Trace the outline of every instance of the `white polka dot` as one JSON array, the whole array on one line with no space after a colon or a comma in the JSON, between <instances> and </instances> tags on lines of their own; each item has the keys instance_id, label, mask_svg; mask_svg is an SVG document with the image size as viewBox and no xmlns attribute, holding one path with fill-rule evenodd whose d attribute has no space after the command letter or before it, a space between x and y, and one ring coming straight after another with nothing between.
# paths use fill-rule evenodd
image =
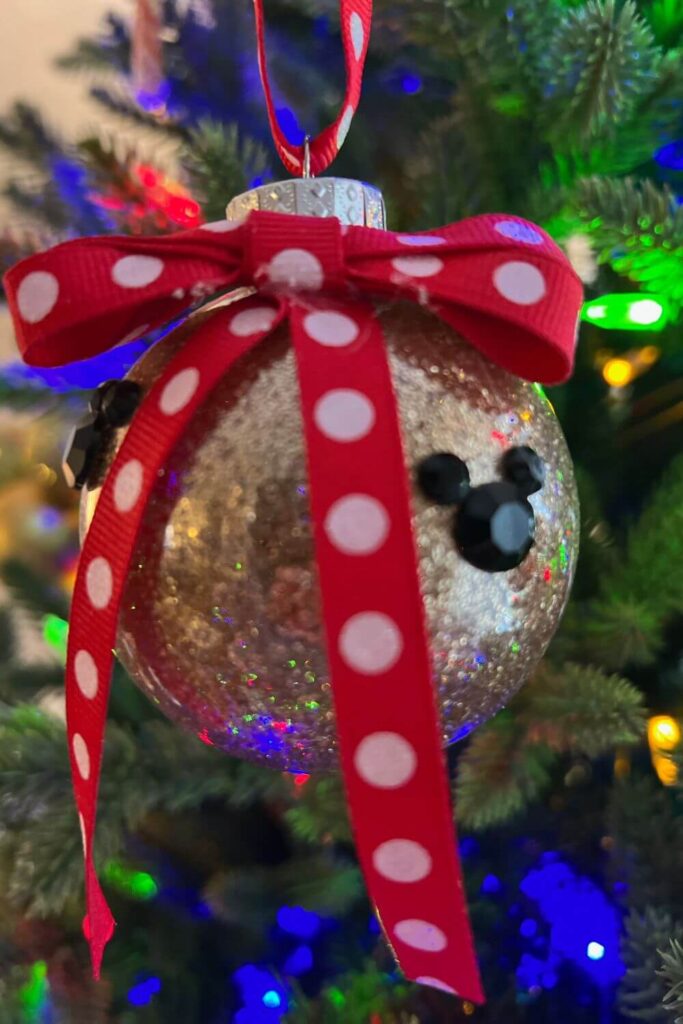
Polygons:
<instances>
[{"instance_id":1,"label":"white polka dot","mask_svg":"<svg viewBox=\"0 0 683 1024\"><path fill-rule=\"evenodd\" d=\"M353 442L365 437L375 424L375 411L372 402L361 392L351 389L333 389L324 394L317 402L314 409L314 420L319 430L329 439L341 442Z\"/></svg>"},{"instance_id":2,"label":"white polka dot","mask_svg":"<svg viewBox=\"0 0 683 1024\"><path fill-rule=\"evenodd\" d=\"M163 271L164 267L163 261L156 257L140 255L131 255L119 259L114 265L112 272L112 277L115 283L126 288L142 288L157 280Z\"/></svg>"},{"instance_id":3,"label":"white polka dot","mask_svg":"<svg viewBox=\"0 0 683 1024\"><path fill-rule=\"evenodd\" d=\"M133 459L123 465L117 475L114 486L114 503L117 511L124 513L129 512L135 505L140 495L143 481L143 466L139 460Z\"/></svg>"},{"instance_id":4,"label":"white polka dot","mask_svg":"<svg viewBox=\"0 0 683 1024\"><path fill-rule=\"evenodd\" d=\"M392 260L392 264L393 268L402 274L412 277L424 278L433 276L439 273L444 267L444 262L440 258L435 256L426 255L424 256L413 256L397 257Z\"/></svg>"},{"instance_id":5,"label":"white polka dot","mask_svg":"<svg viewBox=\"0 0 683 1024\"><path fill-rule=\"evenodd\" d=\"M344 553L351 555L366 555L377 551L386 540L390 523L389 516L383 504L376 499L366 494L349 494L339 499L330 507L325 520L325 529L328 537L334 546Z\"/></svg>"},{"instance_id":6,"label":"white polka dot","mask_svg":"<svg viewBox=\"0 0 683 1024\"><path fill-rule=\"evenodd\" d=\"M81 649L76 654L74 660L74 669L76 681L83 696L90 700L94 699L97 695L99 682L98 677L98 671L94 659L88 651Z\"/></svg>"},{"instance_id":7,"label":"white polka dot","mask_svg":"<svg viewBox=\"0 0 683 1024\"><path fill-rule=\"evenodd\" d=\"M363 674L376 675L386 672L398 661L403 648L403 639L400 631L394 620L382 612L366 611L357 614L348 619L339 633L339 650L345 662L353 669Z\"/></svg>"},{"instance_id":8,"label":"white polka dot","mask_svg":"<svg viewBox=\"0 0 683 1024\"><path fill-rule=\"evenodd\" d=\"M401 244L414 247L438 245L445 244L445 239L439 236L427 235L397 235L397 241Z\"/></svg>"},{"instance_id":9,"label":"white polka dot","mask_svg":"<svg viewBox=\"0 0 683 1024\"><path fill-rule=\"evenodd\" d=\"M341 148L345 140L351 125L354 114L354 108L348 105L340 121L339 126L337 131L336 142L338 148Z\"/></svg>"},{"instance_id":10,"label":"white polka dot","mask_svg":"<svg viewBox=\"0 0 683 1024\"><path fill-rule=\"evenodd\" d=\"M523 305L531 305L537 303L546 294L546 286L543 273L530 263L519 261L510 261L499 266L495 271L493 277L493 282L496 289L504 298L516 304Z\"/></svg>"},{"instance_id":11,"label":"white polka dot","mask_svg":"<svg viewBox=\"0 0 683 1024\"><path fill-rule=\"evenodd\" d=\"M413 776L417 767L417 756L413 747L404 737L394 732L384 731L370 734L359 743L354 755L354 764L357 772L365 782L378 788L393 789L405 785Z\"/></svg>"},{"instance_id":12,"label":"white polka dot","mask_svg":"<svg viewBox=\"0 0 683 1024\"><path fill-rule=\"evenodd\" d=\"M458 997L459 993L455 989L444 982L436 978L428 976L421 976L415 979L417 983L434 988Z\"/></svg>"},{"instance_id":13,"label":"white polka dot","mask_svg":"<svg viewBox=\"0 0 683 1024\"><path fill-rule=\"evenodd\" d=\"M179 372L167 383L162 392L159 402L160 410L166 415L174 415L186 406L191 400L198 387L200 378L199 371L192 366Z\"/></svg>"},{"instance_id":14,"label":"white polka dot","mask_svg":"<svg viewBox=\"0 0 683 1024\"><path fill-rule=\"evenodd\" d=\"M324 279L324 271L322 265L315 255L304 249L296 248L282 250L273 257L265 269L265 273L271 285L278 288L313 291L321 289Z\"/></svg>"},{"instance_id":15,"label":"white polka dot","mask_svg":"<svg viewBox=\"0 0 683 1024\"><path fill-rule=\"evenodd\" d=\"M394 929L394 934L399 940L412 947L427 952L441 952L446 948L448 941L444 932L434 924L420 919L406 919L397 923Z\"/></svg>"},{"instance_id":16,"label":"white polka dot","mask_svg":"<svg viewBox=\"0 0 683 1024\"><path fill-rule=\"evenodd\" d=\"M353 12L350 17L349 22L350 32L355 56L358 61L363 53L364 39L364 30L362 20L360 16L357 12Z\"/></svg>"},{"instance_id":17,"label":"white polka dot","mask_svg":"<svg viewBox=\"0 0 683 1024\"><path fill-rule=\"evenodd\" d=\"M122 345L140 338L151 328L151 324L147 323L147 324L140 325L132 330L117 343Z\"/></svg>"},{"instance_id":18,"label":"white polka dot","mask_svg":"<svg viewBox=\"0 0 683 1024\"><path fill-rule=\"evenodd\" d=\"M112 570L109 563L105 558L98 556L91 561L86 572L86 589L91 605L95 608L101 610L107 607L112 596L113 584Z\"/></svg>"},{"instance_id":19,"label":"white polka dot","mask_svg":"<svg viewBox=\"0 0 683 1024\"><path fill-rule=\"evenodd\" d=\"M432 867L432 860L431 856L424 846L412 840L406 839L395 839L384 842L376 848L373 854L373 864L376 871L391 881L403 883L412 883L420 881L430 874Z\"/></svg>"},{"instance_id":20,"label":"white polka dot","mask_svg":"<svg viewBox=\"0 0 683 1024\"><path fill-rule=\"evenodd\" d=\"M223 233L233 231L241 226L244 222L244 218L238 218L240 219L230 220L225 219L202 224L200 230L216 233Z\"/></svg>"},{"instance_id":21,"label":"white polka dot","mask_svg":"<svg viewBox=\"0 0 683 1024\"><path fill-rule=\"evenodd\" d=\"M82 843L84 855L88 856L87 855L87 842L85 822L83 815L79 812L79 822L81 833Z\"/></svg>"},{"instance_id":22,"label":"white polka dot","mask_svg":"<svg viewBox=\"0 0 683 1024\"><path fill-rule=\"evenodd\" d=\"M277 311L271 307L254 307L238 312L232 319L229 326L230 332L239 337L245 337L255 334L270 331L277 317Z\"/></svg>"},{"instance_id":23,"label":"white polka dot","mask_svg":"<svg viewBox=\"0 0 683 1024\"><path fill-rule=\"evenodd\" d=\"M542 244L544 239L540 232L531 225L527 223L510 220L499 221L495 225L495 231L507 238L528 244L537 245Z\"/></svg>"},{"instance_id":24,"label":"white polka dot","mask_svg":"<svg viewBox=\"0 0 683 1024\"><path fill-rule=\"evenodd\" d=\"M344 347L355 341L360 333L355 321L347 315L333 311L317 311L308 314L304 320L304 328L308 336L320 344L329 347Z\"/></svg>"},{"instance_id":25,"label":"white polka dot","mask_svg":"<svg viewBox=\"0 0 683 1024\"><path fill-rule=\"evenodd\" d=\"M32 324L42 321L53 310L59 295L59 282L53 274L45 271L36 271L27 275L21 282L17 291L17 303L20 314L23 320Z\"/></svg>"},{"instance_id":26,"label":"white polka dot","mask_svg":"<svg viewBox=\"0 0 683 1024\"><path fill-rule=\"evenodd\" d=\"M78 733L74 735L72 745L73 753L79 773L84 781L89 780L91 770L90 757L86 743L82 736Z\"/></svg>"}]
</instances>

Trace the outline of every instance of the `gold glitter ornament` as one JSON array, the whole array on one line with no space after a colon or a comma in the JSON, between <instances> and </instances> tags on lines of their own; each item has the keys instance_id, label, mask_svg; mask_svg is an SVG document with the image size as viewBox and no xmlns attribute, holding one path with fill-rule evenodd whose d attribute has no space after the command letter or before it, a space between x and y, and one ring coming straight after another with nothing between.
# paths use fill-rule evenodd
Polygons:
<instances>
[{"instance_id":1,"label":"gold glitter ornament","mask_svg":"<svg viewBox=\"0 0 683 1024\"><path fill-rule=\"evenodd\" d=\"M330 770L338 765L335 719L310 518L305 450L294 357L285 325L232 369L197 414L157 482L145 513L122 606L117 653L133 678L170 718L227 752L295 772ZM408 475L414 479L417 463L434 452L452 452L466 462L473 486L503 479L500 458L511 446L530 446L547 467L543 489L529 496L536 522L534 547L518 567L506 572L487 572L470 565L457 551L453 537L454 509L435 505L413 488L414 529L419 551L419 567L445 744L461 737L504 705L534 669L552 636L567 599L576 556L578 511L571 461L559 424L542 390L498 368L429 312L413 305L400 303L378 308L400 413ZM198 321L194 317L144 355L129 375L147 391ZM83 494L82 523L85 530L94 509L103 473L115 454L113 444L91 489Z\"/></svg>"}]
</instances>

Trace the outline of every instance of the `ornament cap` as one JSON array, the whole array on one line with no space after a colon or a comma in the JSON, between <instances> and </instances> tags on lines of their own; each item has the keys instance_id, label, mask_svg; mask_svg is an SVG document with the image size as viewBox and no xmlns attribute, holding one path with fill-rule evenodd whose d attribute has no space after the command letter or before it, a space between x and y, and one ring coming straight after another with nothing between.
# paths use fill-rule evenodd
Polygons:
<instances>
[{"instance_id":1,"label":"ornament cap","mask_svg":"<svg viewBox=\"0 0 683 1024\"><path fill-rule=\"evenodd\" d=\"M336 217L344 225L386 229L386 214L382 193L373 186L355 180L333 177L291 179L260 186L233 198L226 208L226 219L233 221L244 217L254 210L318 217Z\"/></svg>"}]
</instances>

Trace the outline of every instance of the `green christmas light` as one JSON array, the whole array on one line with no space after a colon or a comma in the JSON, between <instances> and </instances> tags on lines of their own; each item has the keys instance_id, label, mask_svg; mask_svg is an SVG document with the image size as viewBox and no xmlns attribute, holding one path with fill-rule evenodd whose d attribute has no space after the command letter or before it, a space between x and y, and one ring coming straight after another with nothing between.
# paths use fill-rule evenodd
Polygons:
<instances>
[{"instance_id":1,"label":"green christmas light","mask_svg":"<svg viewBox=\"0 0 683 1024\"><path fill-rule=\"evenodd\" d=\"M38 961L32 965L29 979L20 991L19 996L25 1020L29 1022L37 1022L43 1018L43 1013L48 995L49 987L47 976L47 965L45 961Z\"/></svg>"},{"instance_id":2,"label":"green christmas light","mask_svg":"<svg viewBox=\"0 0 683 1024\"><path fill-rule=\"evenodd\" d=\"M667 302L664 296L652 295L645 295L641 293L613 293L604 295L583 304L581 316L583 320L605 329L620 330L636 330L659 331L666 325L668 318Z\"/></svg>"},{"instance_id":3,"label":"green christmas light","mask_svg":"<svg viewBox=\"0 0 683 1024\"><path fill-rule=\"evenodd\" d=\"M51 614L46 614L43 619L43 637L48 646L57 651L61 658L65 661L66 656L68 629L68 622L57 615Z\"/></svg>"},{"instance_id":4,"label":"green christmas light","mask_svg":"<svg viewBox=\"0 0 683 1024\"><path fill-rule=\"evenodd\" d=\"M129 868L120 862L114 860L107 863L104 870L104 878L115 889L133 899L140 901L148 901L154 898L158 892L158 886L155 880L150 874Z\"/></svg>"}]
</instances>

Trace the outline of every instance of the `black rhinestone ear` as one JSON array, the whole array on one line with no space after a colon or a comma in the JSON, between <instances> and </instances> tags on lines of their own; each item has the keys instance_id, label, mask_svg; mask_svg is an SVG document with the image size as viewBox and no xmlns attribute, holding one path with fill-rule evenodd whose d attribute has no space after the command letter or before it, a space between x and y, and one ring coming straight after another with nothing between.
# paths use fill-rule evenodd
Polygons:
<instances>
[{"instance_id":1,"label":"black rhinestone ear","mask_svg":"<svg viewBox=\"0 0 683 1024\"><path fill-rule=\"evenodd\" d=\"M129 380L111 380L100 385L92 395L89 405L91 412L97 415L102 424L115 428L127 425L131 420L140 402L141 388L136 382Z\"/></svg>"},{"instance_id":2,"label":"black rhinestone ear","mask_svg":"<svg viewBox=\"0 0 683 1024\"><path fill-rule=\"evenodd\" d=\"M75 489L81 489L87 481L101 447L103 437L96 413L88 412L73 427L67 440L62 465L63 473L68 486Z\"/></svg>"},{"instance_id":3,"label":"black rhinestone ear","mask_svg":"<svg viewBox=\"0 0 683 1024\"><path fill-rule=\"evenodd\" d=\"M449 453L435 453L422 460L417 466L417 481L425 497L438 504L447 506L459 504L465 497L470 487L469 473L466 464L458 457Z\"/></svg>"},{"instance_id":4,"label":"black rhinestone ear","mask_svg":"<svg viewBox=\"0 0 683 1024\"><path fill-rule=\"evenodd\" d=\"M466 560L476 567L489 572L507 571L520 565L528 553L533 543L535 528L533 509L526 499L512 483L496 482L473 488L469 493L456 515L454 534L459 551Z\"/></svg>"},{"instance_id":5,"label":"black rhinestone ear","mask_svg":"<svg viewBox=\"0 0 683 1024\"><path fill-rule=\"evenodd\" d=\"M534 450L527 446L513 447L506 451L502 460L502 468L507 480L514 484L522 494L529 495L538 491L542 488L545 478L545 467L543 462Z\"/></svg>"}]
</instances>

